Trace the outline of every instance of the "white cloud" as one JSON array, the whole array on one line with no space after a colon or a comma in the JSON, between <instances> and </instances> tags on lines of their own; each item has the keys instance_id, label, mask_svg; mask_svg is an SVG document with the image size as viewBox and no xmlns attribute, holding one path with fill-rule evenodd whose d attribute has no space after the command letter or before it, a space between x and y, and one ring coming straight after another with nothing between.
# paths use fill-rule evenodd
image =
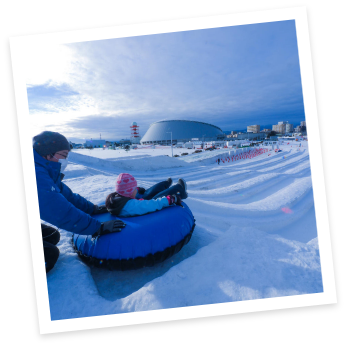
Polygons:
<instances>
[{"instance_id":1,"label":"white cloud","mask_svg":"<svg viewBox=\"0 0 347 347\"><path fill-rule=\"evenodd\" d=\"M28 86L33 86L47 84L54 85L67 84L71 84L71 74L76 68L76 58L73 51L65 45L49 45L28 52L26 64L26 80Z\"/></svg>"},{"instance_id":2,"label":"white cloud","mask_svg":"<svg viewBox=\"0 0 347 347\"><path fill-rule=\"evenodd\" d=\"M75 94L36 99L31 114L33 121L42 126L58 126L73 133L72 123L76 130L92 132L98 124L108 124L100 119L104 117L116 117L127 124L131 121L143 121L147 126L150 122L166 118L199 118L204 121L203 117L211 118L216 121L228 117L240 118L245 114L276 107L280 112L281 98L295 94L295 101L300 102L300 81L299 70L294 68L288 74L286 61L297 61L296 49L278 54L273 43L264 48L263 44L257 46L258 40L253 32L241 40L230 34L229 29L219 29L218 31L210 30L95 41L43 47L39 50L35 50L29 55L27 81L29 86L55 86L66 85ZM277 47L283 47L282 40ZM288 39L283 46L288 47ZM87 119L91 119L89 128ZM245 28L238 28L238 33ZM94 117L100 118L98 123ZM268 37L266 32L262 37Z\"/></svg>"}]
</instances>

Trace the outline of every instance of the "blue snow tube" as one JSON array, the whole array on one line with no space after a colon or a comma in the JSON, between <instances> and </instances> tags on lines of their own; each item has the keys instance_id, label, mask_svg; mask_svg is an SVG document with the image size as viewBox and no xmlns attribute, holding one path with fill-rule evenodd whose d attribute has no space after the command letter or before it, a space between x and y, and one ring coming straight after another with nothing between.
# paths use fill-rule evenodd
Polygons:
<instances>
[{"instance_id":1,"label":"blue snow tube","mask_svg":"<svg viewBox=\"0 0 347 347\"><path fill-rule=\"evenodd\" d=\"M103 222L114 219L119 219L125 222L126 225L121 232L104 235L93 240L91 235L84 235L74 234L72 238L73 247L78 253L82 260L91 265L107 268L111 270L128 270L151 266L164 261L181 250L182 247L189 242L195 226L195 220L192 213L186 204L182 202L182 207L174 205L163 209L159 211L140 216L124 218L119 218L108 213L92 216L101 222Z\"/></svg>"}]
</instances>

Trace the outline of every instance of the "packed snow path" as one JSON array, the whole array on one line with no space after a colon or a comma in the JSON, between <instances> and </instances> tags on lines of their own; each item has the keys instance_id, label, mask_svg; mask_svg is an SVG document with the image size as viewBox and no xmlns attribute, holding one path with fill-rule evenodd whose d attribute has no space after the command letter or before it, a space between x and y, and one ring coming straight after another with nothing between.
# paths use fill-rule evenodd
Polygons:
<instances>
[{"instance_id":1,"label":"packed snow path","mask_svg":"<svg viewBox=\"0 0 347 347\"><path fill-rule=\"evenodd\" d=\"M190 155L178 158L170 158L171 149L153 153L153 149L144 149L130 153L98 150L83 150L71 152L64 182L75 192L98 204L104 203L106 195L114 190L115 179L120 172L127 172L135 175L139 186L147 187L171 176L174 182L181 176L187 180L189 196L186 201L196 218L196 227L191 240L179 253L165 262L150 268L126 272L110 271L89 267L81 262L71 247L71 233L61 230L62 237L58 245L61 255L56 266L47 276L52 320L60 319L217 303L290 295L322 292L322 283L308 149L307 145L303 148L284 146L279 153L272 151L253 158L216 165L216 156L228 150L221 150Z\"/></svg>"}]
</instances>

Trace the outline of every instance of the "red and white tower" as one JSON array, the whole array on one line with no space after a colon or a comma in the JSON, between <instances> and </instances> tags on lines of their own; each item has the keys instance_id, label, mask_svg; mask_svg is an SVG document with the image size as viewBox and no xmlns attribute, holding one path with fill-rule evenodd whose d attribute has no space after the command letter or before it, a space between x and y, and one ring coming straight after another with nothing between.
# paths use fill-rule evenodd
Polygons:
<instances>
[{"instance_id":1,"label":"red and white tower","mask_svg":"<svg viewBox=\"0 0 347 347\"><path fill-rule=\"evenodd\" d=\"M140 143L139 127L136 122L132 122L131 126L130 127L131 131L131 135L130 138L132 143Z\"/></svg>"}]
</instances>

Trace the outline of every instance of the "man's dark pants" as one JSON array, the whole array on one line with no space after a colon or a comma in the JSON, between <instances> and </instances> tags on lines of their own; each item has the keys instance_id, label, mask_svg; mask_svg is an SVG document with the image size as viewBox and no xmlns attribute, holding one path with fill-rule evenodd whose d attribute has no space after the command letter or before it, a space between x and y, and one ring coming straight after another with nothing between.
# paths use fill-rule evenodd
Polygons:
<instances>
[{"instance_id":1,"label":"man's dark pants","mask_svg":"<svg viewBox=\"0 0 347 347\"><path fill-rule=\"evenodd\" d=\"M60 239L60 234L58 230L54 228L44 224L41 224L43 244L46 269L46 273L48 273L54 266L58 259L59 255L59 250L56 246Z\"/></svg>"}]
</instances>

